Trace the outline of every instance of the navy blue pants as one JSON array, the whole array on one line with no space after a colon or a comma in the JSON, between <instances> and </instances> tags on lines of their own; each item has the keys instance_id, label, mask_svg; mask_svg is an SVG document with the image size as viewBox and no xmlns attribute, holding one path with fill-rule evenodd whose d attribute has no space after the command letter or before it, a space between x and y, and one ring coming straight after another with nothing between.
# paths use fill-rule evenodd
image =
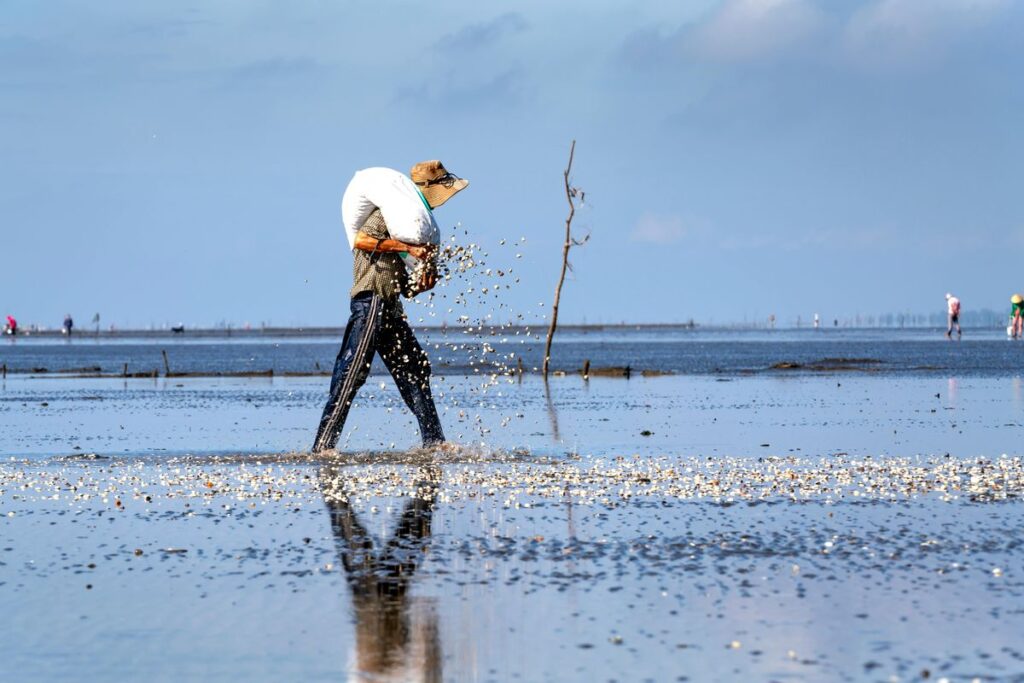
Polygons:
<instances>
[{"instance_id":1,"label":"navy blue pants","mask_svg":"<svg viewBox=\"0 0 1024 683\"><path fill-rule=\"evenodd\" d=\"M444 442L444 435L430 389L431 368L428 357L420 346L408 324L400 303L397 299L385 299L368 291L356 295L351 301L351 314L333 372L328 400L324 408L313 448L315 452L334 448L356 393L368 377L374 354L379 354L392 376L403 399L418 421L422 439L425 446Z\"/></svg>"}]
</instances>

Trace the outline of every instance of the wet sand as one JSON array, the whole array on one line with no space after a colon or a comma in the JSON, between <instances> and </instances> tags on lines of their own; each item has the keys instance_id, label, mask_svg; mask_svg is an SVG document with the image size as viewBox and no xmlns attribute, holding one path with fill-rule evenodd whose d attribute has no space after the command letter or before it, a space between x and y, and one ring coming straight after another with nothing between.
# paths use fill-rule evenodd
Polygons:
<instances>
[{"instance_id":1,"label":"wet sand","mask_svg":"<svg viewBox=\"0 0 1024 683\"><path fill-rule=\"evenodd\" d=\"M629 379L556 377L546 385L538 378L436 377L434 391L448 438L464 445L474 445L490 451L524 449L534 455L577 453L599 456L659 455L752 457L798 454L997 456L1022 452L1024 440L1024 378L931 378L828 375L820 377L753 377L673 376ZM11 378L0 384L0 455L33 457L96 453L101 455L272 454L308 450L326 391L327 378L266 378L105 379ZM338 446L346 452L402 451L418 442L416 427L389 378L373 377L359 394Z\"/></svg>"},{"instance_id":2,"label":"wet sand","mask_svg":"<svg viewBox=\"0 0 1024 683\"><path fill-rule=\"evenodd\" d=\"M403 451L415 438L392 386L367 385L339 455L314 459L303 453L323 383L311 379L8 380L0 396L0 430L7 435L0 472L0 606L8 622L0 646L0 680L108 680L112 679L561 681L718 680L1024 680L1021 501L1024 473L1020 450L1022 398L1019 380L898 378L676 378L566 379L490 385L479 378L448 379L438 386L449 436L462 433L458 452Z\"/></svg>"}]
</instances>

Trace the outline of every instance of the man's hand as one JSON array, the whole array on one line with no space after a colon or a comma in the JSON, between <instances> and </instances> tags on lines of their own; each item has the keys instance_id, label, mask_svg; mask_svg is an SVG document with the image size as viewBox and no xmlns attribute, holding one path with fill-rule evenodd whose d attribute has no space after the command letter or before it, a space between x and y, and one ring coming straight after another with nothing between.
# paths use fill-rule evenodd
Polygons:
<instances>
[{"instance_id":1,"label":"man's hand","mask_svg":"<svg viewBox=\"0 0 1024 683\"><path fill-rule=\"evenodd\" d=\"M410 255L422 261L427 262L431 260L436 250L436 246L427 244L429 245L406 245L408 246L407 250Z\"/></svg>"},{"instance_id":2,"label":"man's hand","mask_svg":"<svg viewBox=\"0 0 1024 683\"><path fill-rule=\"evenodd\" d=\"M431 261L424 264L420 271L420 273L416 288L420 292L428 291L434 288L437 282L438 274L435 262Z\"/></svg>"}]
</instances>

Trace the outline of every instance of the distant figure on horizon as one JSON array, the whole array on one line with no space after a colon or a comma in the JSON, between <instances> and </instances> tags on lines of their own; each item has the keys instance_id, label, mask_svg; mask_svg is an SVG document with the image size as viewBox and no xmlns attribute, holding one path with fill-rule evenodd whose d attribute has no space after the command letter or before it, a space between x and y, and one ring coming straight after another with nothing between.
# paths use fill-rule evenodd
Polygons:
<instances>
[{"instance_id":1,"label":"distant figure on horizon","mask_svg":"<svg viewBox=\"0 0 1024 683\"><path fill-rule=\"evenodd\" d=\"M814 316L813 321L813 325L814 329L819 329L820 325L820 318L818 313L815 313Z\"/></svg>"},{"instance_id":2,"label":"distant figure on horizon","mask_svg":"<svg viewBox=\"0 0 1024 683\"><path fill-rule=\"evenodd\" d=\"M4 333L8 335L16 335L18 330L18 325L16 320L12 315L7 315L6 318L7 322L4 328Z\"/></svg>"},{"instance_id":3,"label":"distant figure on horizon","mask_svg":"<svg viewBox=\"0 0 1024 683\"><path fill-rule=\"evenodd\" d=\"M961 305L959 299L950 293L946 293L945 297L947 302L948 318L947 330L946 337L951 339L954 326L955 326L959 340L963 334L960 326L959 319Z\"/></svg>"},{"instance_id":4,"label":"distant figure on horizon","mask_svg":"<svg viewBox=\"0 0 1024 683\"><path fill-rule=\"evenodd\" d=\"M334 449L357 391L366 382L374 355L378 353L391 374L404 401L417 420L424 446L436 446L446 441L431 391L431 368L429 358L417 340L403 310L400 296L410 298L433 288L437 281L437 247L440 233L432 212L470 184L448 171L440 161L432 160L413 165L409 177L393 169L375 168L357 172L346 188L341 207L346 236L354 259L350 306L351 312L334 368L328 395L313 444L313 453ZM404 256L412 256L420 265L407 271ZM413 230L418 224L430 229Z\"/></svg>"},{"instance_id":5,"label":"distant figure on horizon","mask_svg":"<svg viewBox=\"0 0 1024 683\"><path fill-rule=\"evenodd\" d=\"M70 337L72 333L74 323L72 317L70 313L65 315L62 326L62 333Z\"/></svg>"},{"instance_id":6,"label":"distant figure on horizon","mask_svg":"<svg viewBox=\"0 0 1024 683\"><path fill-rule=\"evenodd\" d=\"M1011 338L1020 339L1024 330L1024 298L1016 292L1010 299L1012 305L1010 317L1011 319Z\"/></svg>"}]
</instances>

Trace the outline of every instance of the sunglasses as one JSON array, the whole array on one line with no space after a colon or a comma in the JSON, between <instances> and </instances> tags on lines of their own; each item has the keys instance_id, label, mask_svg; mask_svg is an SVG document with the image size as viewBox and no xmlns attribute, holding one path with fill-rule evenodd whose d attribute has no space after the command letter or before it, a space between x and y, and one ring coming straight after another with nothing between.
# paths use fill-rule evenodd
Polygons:
<instances>
[{"instance_id":1,"label":"sunglasses","mask_svg":"<svg viewBox=\"0 0 1024 683\"><path fill-rule=\"evenodd\" d=\"M450 190L460 178L452 173L448 172L445 175L435 179L417 183L417 185L424 187L429 187L435 185L441 185Z\"/></svg>"}]
</instances>

